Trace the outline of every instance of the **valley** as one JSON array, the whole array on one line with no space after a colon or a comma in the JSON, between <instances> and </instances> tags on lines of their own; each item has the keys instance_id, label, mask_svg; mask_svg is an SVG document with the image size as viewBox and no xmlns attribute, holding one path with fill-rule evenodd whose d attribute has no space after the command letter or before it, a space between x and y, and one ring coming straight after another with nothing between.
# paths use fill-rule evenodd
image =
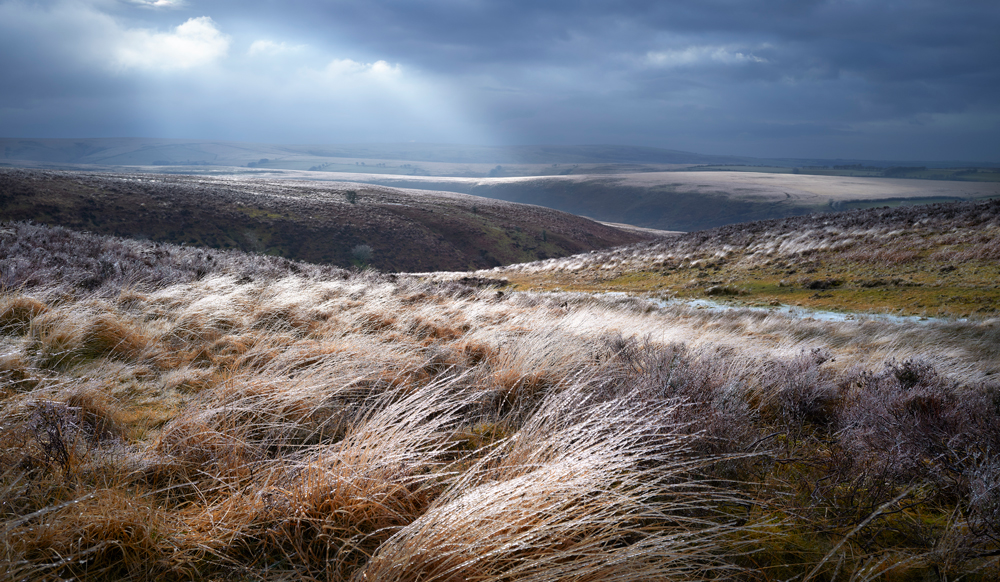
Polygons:
<instances>
[{"instance_id":1,"label":"valley","mask_svg":"<svg viewBox=\"0 0 1000 582\"><path fill-rule=\"evenodd\" d=\"M390 177L371 174L329 174L339 179L399 187L445 190L522 203L532 203L603 221L624 223L663 230L692 231L751 221L864 208L992 198L1000 196L1000 182L963 182L861 177L799 175L795 174L715 171L679 171L543 177L480 178Z\"/></svg>"}]
</instances>

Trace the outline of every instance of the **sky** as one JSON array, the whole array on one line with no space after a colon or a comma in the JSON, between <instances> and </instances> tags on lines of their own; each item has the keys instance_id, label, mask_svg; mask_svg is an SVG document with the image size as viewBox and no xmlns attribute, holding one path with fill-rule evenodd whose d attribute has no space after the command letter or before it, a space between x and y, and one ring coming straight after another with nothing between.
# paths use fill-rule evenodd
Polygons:
<instances>
[{"instance_id":1,"label":"sky","mask_svg":"<svg viewBox=\"0 0 1000 582\"><path fill-rule=\"evenodd\" d=\"M0 0L0 137L150 137L311 144L423 142L491 145L602 144L649 146L705 153L768 157L1000 161L1000 3L996 0L583 0Z\"/></svg>"}]
</instances>

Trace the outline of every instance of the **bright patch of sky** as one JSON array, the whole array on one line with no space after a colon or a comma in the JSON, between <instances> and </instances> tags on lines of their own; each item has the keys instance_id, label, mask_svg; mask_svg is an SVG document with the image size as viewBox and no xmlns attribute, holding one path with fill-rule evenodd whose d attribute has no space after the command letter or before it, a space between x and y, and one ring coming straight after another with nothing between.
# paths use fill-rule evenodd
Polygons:
<instances>
[{"instance_id":1,"label":"bright patch of sky","mask_svg":"<svg viewBox=\"0 0 1000 582\"><path fill-rule=\"evenodd\" d=\"M116 65L124 69L133 68L157 70L187 69L212 63L225 57L230 45L230 38L219 31L215 23L208 17L199 17L190 19L168 32L159 32L146 29L131 29L122 31L118 46L114 51Z\"/></svg>"},{"instance_id":2,"label":"bright patch of sky","mask_svg":"<svg viewBox=\"0 0 1000 582\"><path fill-rule=\"evenodd\" d=\"M283 42L277 42L265 39L261 39L253 42L247 51L248 56L276 56L292 52L300 51L308 48L304 45L293 45Z\"/></svg>"}]
</instances>

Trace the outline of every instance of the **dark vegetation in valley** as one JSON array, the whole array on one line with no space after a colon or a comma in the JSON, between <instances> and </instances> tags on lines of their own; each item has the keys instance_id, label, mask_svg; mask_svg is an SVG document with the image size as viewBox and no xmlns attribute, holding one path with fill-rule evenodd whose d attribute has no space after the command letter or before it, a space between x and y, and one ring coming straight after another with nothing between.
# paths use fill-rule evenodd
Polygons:
<instances>
[{"instance_id":1,"label":"dark vegetation in valley","mask_svg":"<svg viewBox=\"0 0 1000 582\"><path fill-rule=\"evenodd\" d=\"M619 184L614 180L593 179L584 182L546 181L540 180L524 183L481 184L468 189L469 194L524 203L533 203L583 216L592 216L606 221L630 224L642 227L690 232L749 221L811 214L815 209L804 207L791 207L783 202L735 198L725 192L709 193L685 191L677 185L632 186Z\"/></svg>"},{"instance_id":2,"label":"dark vegetation in valley","mask_svg":"<svg viewBox=\"0 0 1000 582\"><path fill-rule=\"evenodd\" d=\"M585 180L575 181L540 179L508 181L431 182L394 178L383 180L371 178L367 181L389 184L396 187L437 188L486 198L526 204L535 204L602 221L630 224L641 227L674 231L698 231L724 225L772 218L807 215L816 211L816 207L789 205L786 201L735 197L726 191L710 192L691 191L688 184L625 185L616 177L592 176Z\"/></svg>"},{"instance_id":3,"label":"dark vegetation in valley","mask_svg":"<svg viewBox=\"0 0 1000 582\"><path fill-rule=\"evenodd\" d=\"M392 188L354 184L206 178L141 174L92 174L0 169L0 219L31 221L103 234L222 249L234 249L280 256L290 259L350 267L370 266L387 271L467 270L566 255L644 240L650 235L625 231L550 209L482 199L457 194L425 192L414 193ZM360 260L358 249L367 247L366 260Z\"/></svg>"},{"instance_id":4,"label":"dark vegetation in valley","mask_svg":"<svg viewBox=\"0 0 1000 582\"><path fill-rule=\"evenodd\" d=\"M0 557L10 580L243 580L556 581L997 580L1000 572L1000 389L992 374L1000 332L995 321L914 324L802 322L737 311L720 316L624 298L510 292L498 275L469 275L463 284L315 266L265 256L107 237L36 224L8 223L0 231ZM744 260L760 242L798 242L803 262L863 251L891 264L900 245L952 236L951 262L996 261L990 242L964 238L967 230L993 233L1000 204L860 212L762 223L686 235L672 241L568 259L629 269L627 260L657 261L657 270L683 268L669 261ZM834 243L866 232L885 233L877 247ZM790 260L764 245L760 259Z\"/></svg>"}]
</instances>

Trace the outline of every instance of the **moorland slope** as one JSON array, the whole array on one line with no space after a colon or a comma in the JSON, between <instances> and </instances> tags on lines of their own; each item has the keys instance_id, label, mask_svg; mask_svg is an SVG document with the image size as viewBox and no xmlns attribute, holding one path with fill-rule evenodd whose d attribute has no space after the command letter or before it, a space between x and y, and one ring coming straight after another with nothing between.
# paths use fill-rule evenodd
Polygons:
<instances>
[{"instance_id":1,"label":"moorland slope","mask_svg":"<svg viewBox=\"0 0 1000 582\"><path fill-rule=\"evenodd\" d=\"M571 254L649 239L649 233L619 229L551 209L446 192L414 191L363 184L139 174L101 174L2 169L0 173L0 219L30 221L99 233L225 249L240 249L318 263L352 266L370 265L386 271L402 271L481 268Z\"/></svg>"},{"instance_id":2,"label":"moorland slope","mask_svg":"<svg viewBox=\"0 0 1000 582\"><path fill-rule=\"evenodd\" d=\"M750 305L791 305L851 312L897 313L926 316L995 317L1000 303L1000 200L978 202L958 202L889 208L884 207L731 225L682 235L659 241L483 272L482 276L508 279L520 288L595 291L619 291L665 297L724 299Z\"/></svg>"}]
</instances>

